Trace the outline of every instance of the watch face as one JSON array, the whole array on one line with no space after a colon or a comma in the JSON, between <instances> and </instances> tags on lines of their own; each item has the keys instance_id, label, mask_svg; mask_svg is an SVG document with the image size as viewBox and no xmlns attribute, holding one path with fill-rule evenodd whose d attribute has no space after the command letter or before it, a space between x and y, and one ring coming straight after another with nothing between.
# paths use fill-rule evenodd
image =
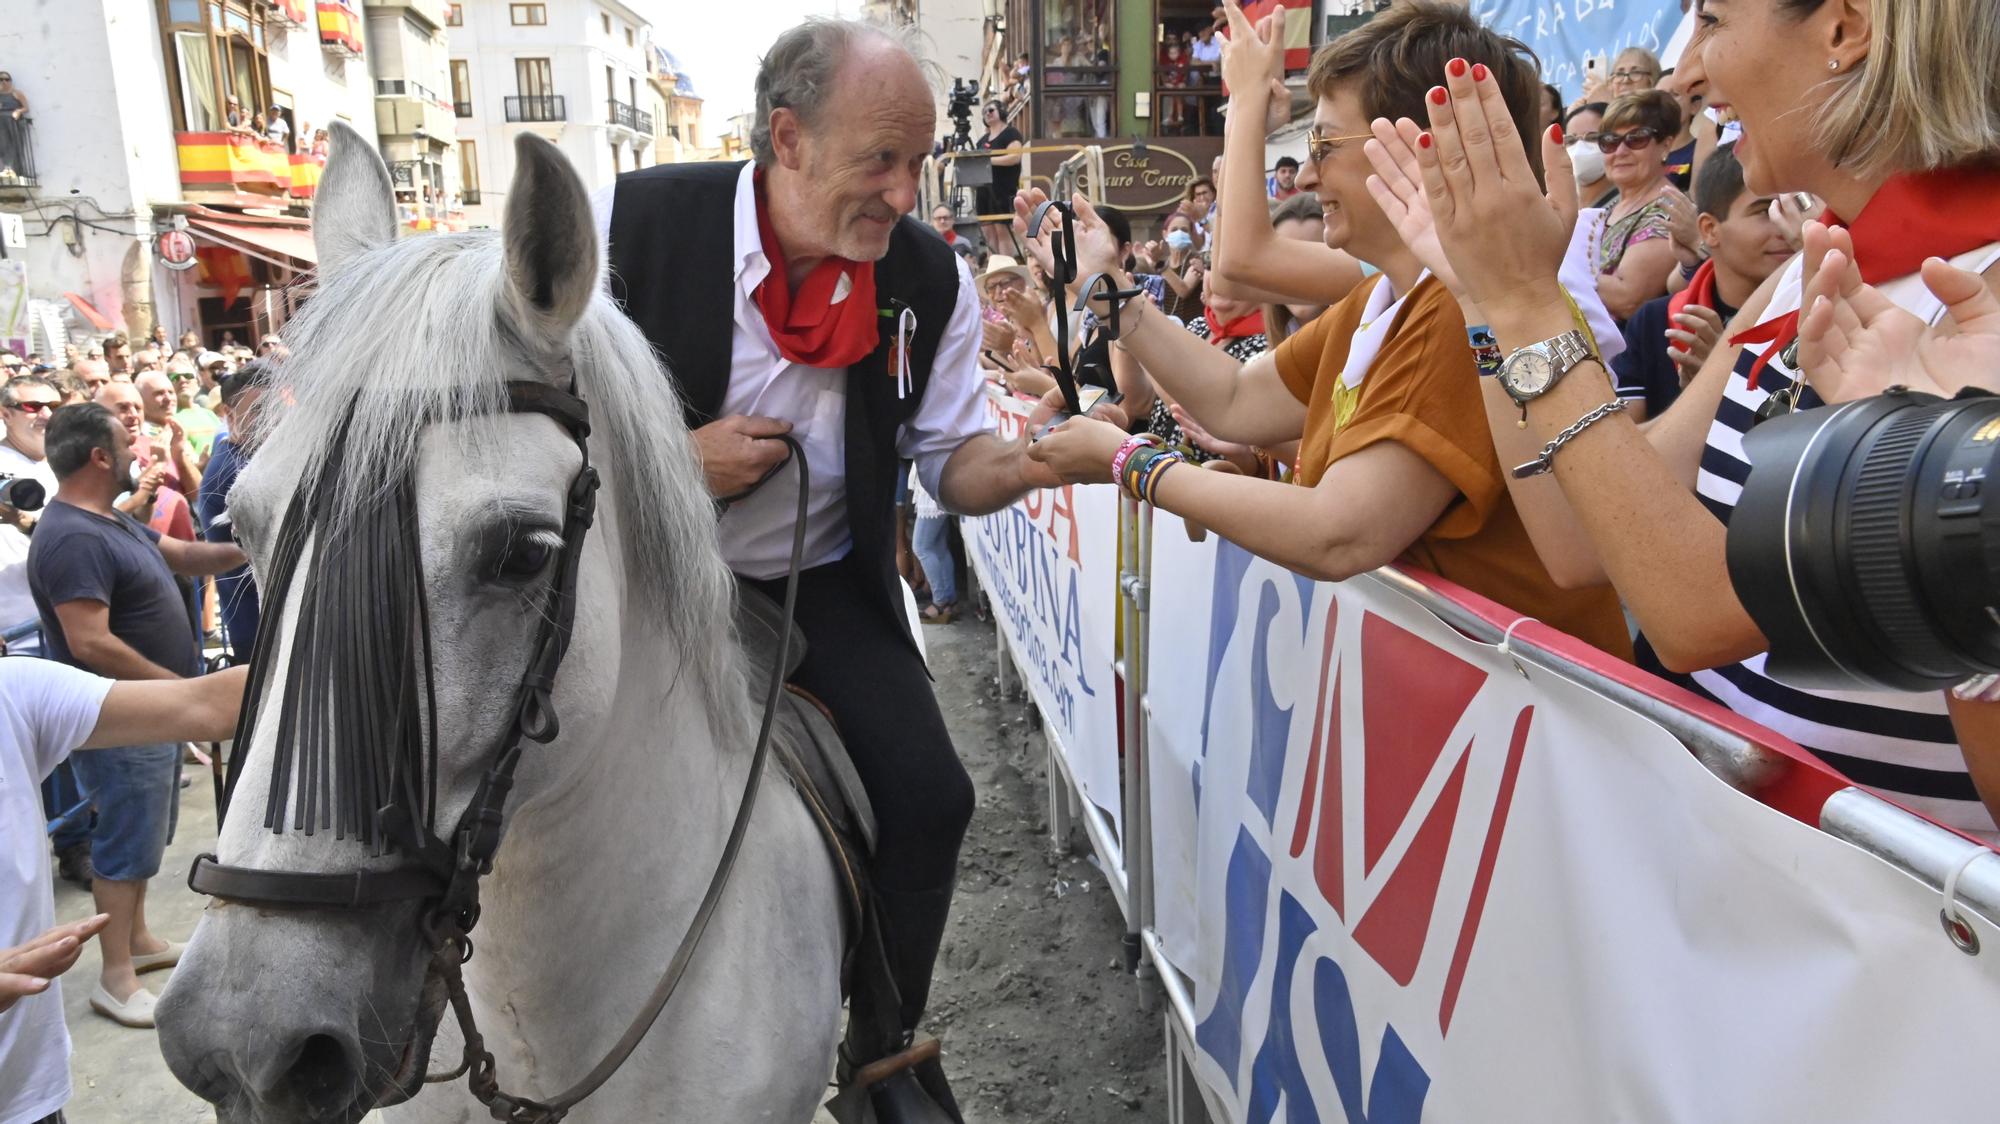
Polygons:
<instances>
[{"instance_id":1,"label":"watch face","mask_svg":"<svg viewBox=\"0 0 2000 1124\"><path fill-rule=\"evenodd\" d=\"M1534 396L1545 392L1554 380L1554 368L1550 359L1541 353L1530 351L1524 351L1516 354L1504 369L1505 382L1518 394L1524 396Z\"/></svg>"}]
</instances>

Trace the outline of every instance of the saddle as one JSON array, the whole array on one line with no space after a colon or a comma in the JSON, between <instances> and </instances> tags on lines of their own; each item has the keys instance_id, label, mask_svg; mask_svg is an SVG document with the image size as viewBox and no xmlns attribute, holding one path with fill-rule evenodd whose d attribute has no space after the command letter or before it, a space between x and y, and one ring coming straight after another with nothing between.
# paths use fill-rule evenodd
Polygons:
<instances>
[{"instance_id":1,"label":"saddle","mask_svg":"<svg viewBox=\"0 0 2000 1124\"><path fill-rule=\"evenodd\" d=\"M868 911L867 870L875 848L877 825L870 803L829 712L808 692L788 682L806 657L806 639L793 624L784 674L788 681L773 727L772 752L786 778L808 809L826 843L842 888L844 944L842 980L845 993ZM782 607L766 595L739 583L735 619L746 660L747 679L755 691L767 683L779 650Z\"/></svg>"}]
</instances>

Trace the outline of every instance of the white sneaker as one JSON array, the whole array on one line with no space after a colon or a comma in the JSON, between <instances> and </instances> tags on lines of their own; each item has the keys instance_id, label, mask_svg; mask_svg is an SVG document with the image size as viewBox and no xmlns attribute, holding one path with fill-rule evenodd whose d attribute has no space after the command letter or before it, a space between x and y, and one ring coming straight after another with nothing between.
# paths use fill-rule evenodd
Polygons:
<instances>
[{"instance_id":1,"label":"white sneaker","mask_svg":"<svg viewBox=\"0 0 2000 1124\"><path fill-rule=\"evenodd\" d=\"M157 997L143 986L139 988L123 1002L117 1000L99 983L95 988L89 1002L94 1011L124 1026L138 1028L151 1028L155 1027L154 1012Z\"/></svg>"}]
</instances>

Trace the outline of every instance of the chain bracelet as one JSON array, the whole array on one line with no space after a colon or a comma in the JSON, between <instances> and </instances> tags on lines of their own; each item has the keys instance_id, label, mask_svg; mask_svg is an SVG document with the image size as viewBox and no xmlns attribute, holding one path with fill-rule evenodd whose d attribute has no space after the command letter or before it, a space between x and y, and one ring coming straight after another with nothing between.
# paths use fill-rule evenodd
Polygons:
<instances>
[{"instance_id":1,"label":"chain bracelet","mask_svg":"<svg viewBox=\"0 0 2000 1124\"><path fill-rule=\"evenodd\" d=\"M1559 433L1543 448L1536 459L1513 468L1511 472L1514 479L1525 479L1544 474L1552 470L1554 456L1558 450L1598 422L1627 408L1625 400L1617 399L1599 406Z\"/></svg>"}]
</instances>

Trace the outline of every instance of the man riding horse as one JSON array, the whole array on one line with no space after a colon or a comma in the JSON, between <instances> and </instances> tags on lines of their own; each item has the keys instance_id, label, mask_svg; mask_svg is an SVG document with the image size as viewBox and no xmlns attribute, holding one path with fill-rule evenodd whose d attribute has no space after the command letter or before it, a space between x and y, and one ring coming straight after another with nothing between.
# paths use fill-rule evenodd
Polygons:
<instances>
[{"instance_id":1,"label":"man riding horse","mask_svg":"<svg viewBox=\"0 0 2000 1124\"><path fill-rule=\"evenodd\" d=\"M882 30L849 20L811 20L782 34L760 65L749 163L658 166L625 174L595 200L619 302L662 355L685 404L710 491L722 507L719 528L724 557L745 587L775 594L792 563L795 496L783 483L757 492L754 486L783 467L787 432L805 449L812 480L796 618L809 650L792 681L824 705L840 729L879 822L871 879L883 954L858 956L841 1077L867 1073L875 1116L886 1123L958 1118L935 1054L912 1050L948 915L959 848L973 808L972 783L957 757L905 617L892 546L898 463L913 459L926 490L957 514L991 513L1055 479L1014 444L989 433L979 370L980 306L965 264L913 217L922 165L934 145L934 95L912 50Z\"/></svg>"}]
</instances>

